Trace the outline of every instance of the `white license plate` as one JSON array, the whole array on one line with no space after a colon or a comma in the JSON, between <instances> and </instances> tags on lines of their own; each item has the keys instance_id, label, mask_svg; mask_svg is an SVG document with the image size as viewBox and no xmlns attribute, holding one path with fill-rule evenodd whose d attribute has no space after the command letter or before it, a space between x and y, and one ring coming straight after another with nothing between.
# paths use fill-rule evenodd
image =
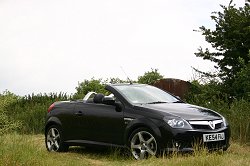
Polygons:
<instances>
[{"instance_id":1,"label":"white license plate","mask_svg":"<svg viewBox=\"0 0 250 166\"><path fill-rule=\"evenodd\" d=\"M209 142L216 141L225 140L225 135L222 131L222 133L207 134L203 134L203 141L205 142Z\"/></svg>"}]
</instances>

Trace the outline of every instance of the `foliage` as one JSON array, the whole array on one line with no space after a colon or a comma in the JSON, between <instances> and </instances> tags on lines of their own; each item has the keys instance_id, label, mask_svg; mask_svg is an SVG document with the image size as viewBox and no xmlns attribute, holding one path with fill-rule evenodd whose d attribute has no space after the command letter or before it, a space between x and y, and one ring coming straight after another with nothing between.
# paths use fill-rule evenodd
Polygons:
<instances>
[{"instance_id":1,"label":"foliage","mask_svg":"<svg viewBox=\"0 0 250 166\"><path fill-rule=\"evenodd\" d=\"M106 89L105 91L105 85L108 84L124 83L128 83L130 81L125 81L118 78L110 78L103 81L103 79L97 79L93 78L90 80L85 79L83 82L77 84L79 85L76 87L76 91L77 91L73 96L74 99L81 99L89 92L93 91L97 93L102 93L106 95L109 93Z\"/></svg>"},{"instance_id":2,"label":"foliage","mask_svg":"<svg viewBox=\"0 0 250 166\"><path fill-rule=\"evenodd\" d=\"M108 83L112 84L121 83L127 83L130 81L126 81L119 79L121 78L109 78L111 79L106 79L105 82Z\"/></svg>"},{"instance_id":3,"label":"foliage","mask_svg":"<svg viewBox=\"0 0 250 166\"><path fill-rule=\"evenodd\" d=\"M17 101L18 98L19 97L14 94L8 91L4 91L3 94L0 94L0 112L3 112L3 109L9 105L10 104L16 101Z\"/></svg>"},{"instance_id":4,"label":"foliage","mask_svg":"<svg viewBox=\"0 0 250 166\"><path fill-rule=\"evenodd\" d=\"M10 120L8 116L3 112L0 112L0 135L2 135L8 133L9 133L18 129L19 127L20 129L21 123L19 121L15 122L14 120Z\"/></svg>"},{"instance_id":5,"label":"foliage","mask_svg":"<svg viewBox=\"0 0 250 166\"><path fill-rule=\"evenodd\" d=\"M33 95L35 94L25 96L23 97L15 97L15 100L12 100L9 104L4 106L3 109L4 112L10 122L21 123L22 125L18 127L20 128L15 128L15 130L20 132L23 133L43 133L44 129L45 118L46 116L48 107L54 102L57 101L69 100L71 96L68 96L64 93L58 93L60 94L52 93L50 94L41 94ZM3 100L0 101L3 102Z\"/></svg>"},{"instance_id":6,"label":"foliage","mask_svg":"<svg viewBox=\"0 0 250 166\"><path fill-rule=\"evenodd\" d=\"M12 131L16 130L21 127L21 122L17 120L10 119L6 113L4 109L14 102L18 100L18 97L12 93L8 92L10 91L6 91L2 94L0 94L0 135L11 132Z\"/></svg>"},{"instance_id":7,"label":"foliage","mask_svg":"<svg viewBox=\"0 0 250 166\"><path fill-rule=\"evenodd\" d=\"M213 61L219 73L216 75L209 75L212 76L218 76L222 81L224 85L224 91L232 96L236 96L238 98L242 97L246 90L239 84L242 80L249 88L250 80L248 79L244 79L244 70L249 70L250 54L249 56L250 44L250 6L246 5L237 9L235 5L231 5L232 1L228 7L221 5L223 12L213 12L212 19L216 24L215 30L208 29L203 26L200 27L200 30L205 37L206 41L213 47L212 51L207 48L204 50L201 46L195 54L197 57L201 57L205 60ZM250 89L247 89L248 94ZM232 89L236 87L236 90Z\"/></svg>"},{"instance_id":8,"label":"foliage","mask_svg":"<svg viewBox=\"0 0 250 166\"><path fill-rule=\"evenodd\" d=\"M208 83L204 84L200 84L199 81L195 80L191 82L191 88L189 92L185 97L185 99L189 102L194 103L198 105L203 105L207 102L218 102L218 101L229 102L228 100L229 98L226 94L222 92L222 85L215 81L211 81ZM216 103L218 104L220 103Z\"/></svg>"},{"instance_id":9,"label":"foliage","mask_svg":"<svg viewBox=\"0 0 250 166\"><path fill-rule=\"evenodd\" d=\"M125 83L135 82L137 81L133 81L128 78L128 80L126 81L119 78L110 78L105 80L92 78L93 79L89 80L86 79L82 82L78 83L78 85L76 88L76 92L73 96L73 99L81 99L89 92L93 91L99 93L107 94L109 93L105 90L105 86L106 84ZM138 79L138 83L151 84L155 81L164 77L158 72L158 69L151 69L151 71L145 72L143 76L139 76Z\"/></svg>"},{"instance_id":10,"label":"foliage","mask_svg":"<svg viewBox=\"0 0 250 166\"><path fill-rule=\"evenodd\" d=\"M243 98L249 101L250 103L250 62L249 64L245 66L245 67L241 69L241 71L237 73L236 78L232 85L231 90L232 88L233 94L234 96L238 96Z\"/></svg>"},{"instance_id":11,"label":"foliage","mask_svg":"<svg viewBox=\"0 0 250 166\"><path fill-rule=\"evenodd\" d=\"M91 80L86 80L86 79L82 82L77 84L79 85L76 88L77 91L73 96L74 99L81 99L89 92L93 91L98 93L102 93L104 94L108 92L105 90L105 86L102 82L102 79L96 79L92 78Z\"/></svg>"},{"instance_id":12,"label":"foliage","mask_svg":"<svg viewBox=\"0 0 250 166\"><path fill-rule=\"evenodd\" d=\"M155 69L151 68L151 71L145 72L143 76L139 76L138 79L138 83L147 84L153 84L156 80L164 78L163 77L158 71L158 69Z\"/></svg>"},{"instance_id":13,"label":"foliage","mask_svg":"<svg viewBox=\"0 0 250 166\"><path fill-rule=\"evenodd\" d=\"M233 102L232 103L228 112L227 111L227 116L231 124L232 136L234 140L237 140L242 143L250 143L250 118L249 114L250 102L248 102L244 100L237 100Z\"/></svg>"}]
</instances>

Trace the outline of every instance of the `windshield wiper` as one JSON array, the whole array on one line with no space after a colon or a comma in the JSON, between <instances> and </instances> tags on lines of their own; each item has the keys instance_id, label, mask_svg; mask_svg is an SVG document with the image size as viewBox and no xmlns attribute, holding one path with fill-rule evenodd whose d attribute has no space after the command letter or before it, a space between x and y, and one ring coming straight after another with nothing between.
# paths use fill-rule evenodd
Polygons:
<instances>
[{"instance_id":1,"label":"windshield wiper","mask_svg":"<svg viewBox=\"0 0 250 166\"><path fill-rule=\"evenodd\" d=\"M150 102L146 104L155 104L166 103L168 102L160 101L156 101L154 102Z\"/></svg>"}]
</instances>

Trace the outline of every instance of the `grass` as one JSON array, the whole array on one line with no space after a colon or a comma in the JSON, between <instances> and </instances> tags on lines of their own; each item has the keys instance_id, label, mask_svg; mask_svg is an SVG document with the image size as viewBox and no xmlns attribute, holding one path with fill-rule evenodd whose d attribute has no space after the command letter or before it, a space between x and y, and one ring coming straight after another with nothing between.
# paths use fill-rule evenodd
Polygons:
<instances>
[{"instance_id":1,"label":"grass","mask_svg":"<svg viewBox=\"0 0 250 166\"><path fill-rule=\"evenodd\" d=\"M141 165L157 166L158 165L188 165L197 166L204 165L202 166L217 165L225 166L238 165L250 165L250 147L245 145L241 145L237 143L233 142L231 146L226 152L222 152L210 153L204 150L190 154L183 155L179 154L174 154L170 156L165 156L158 158L153 157L147 160L139 161L133 160L132 157L120 152L120 150L100 149L85 148L75 147L71 147L67 153L63 153L49 152L45 149L44 140L44 136L40 134L38 135L29 135L11 134L0 136L0 165L34 165L61 165L97 165L103 166L130 165L134 166Z\"/></svg>"}]
</instances>

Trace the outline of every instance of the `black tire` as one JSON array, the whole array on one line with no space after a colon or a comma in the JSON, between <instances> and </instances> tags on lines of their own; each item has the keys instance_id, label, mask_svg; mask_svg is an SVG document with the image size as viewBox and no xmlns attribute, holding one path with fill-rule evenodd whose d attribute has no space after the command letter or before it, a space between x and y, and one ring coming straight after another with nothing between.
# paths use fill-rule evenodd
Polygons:
<instances>
[{"instance_id":1,"label":"black tire","mask_svg":"<svg viewBox=\"0 0 250 166\"><path fill-rule=\"evenodd\" d=\"M158 156L160 151L157 139L152 131L146 128L142 127L133 131L129 138L128 143L130 150L133 156L136 160L141 160L146 159L150 156Z\"/></svg>"},{"instance_id":2,"label":"black tire","mask_svg":"<svg viewBox=\"0 0 250 166\"><path fill-rule=\"evenodd\" d=\"M68 151L69 146L64 143L63 141L63 137L61 127L57 125L52 125L46 130L45 139L45 143L46 147L49 152L53 151L58 152L63 152Z\"/></svg>"}]
</instances>

